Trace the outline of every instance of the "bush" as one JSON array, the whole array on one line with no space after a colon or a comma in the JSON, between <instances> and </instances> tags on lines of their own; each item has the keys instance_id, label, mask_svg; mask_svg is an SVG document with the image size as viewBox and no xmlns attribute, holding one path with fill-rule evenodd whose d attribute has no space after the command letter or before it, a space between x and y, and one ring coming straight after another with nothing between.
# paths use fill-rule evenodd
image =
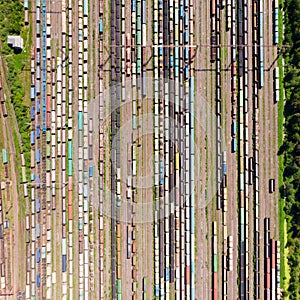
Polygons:
<instances>
[{"instance_id":1,"label":"bush","mask_svg":"<svg viewBox=\"0 0 300 300\"><path fill-rule=\"evenodd\" d=\"M284 112L286 120L285 125L284 158L284 181L285 187L280 189L285 199L285 210L287 222L287 228L288 232L287 239L287 246L289 249L288 260L288 264L290 268L290 278L288 290L289 298L292 300L300 299L300 290L299 286L300 278L300 191L300 168L298 163L299 157L297 154L297 149L300 142L300 74L299 70L300 62L300 2L297 0L287 0L285 3L285 30L285 43L291 45L291 49L285 57L286 61L285 88L287 97Z\"/></svg>"},{"instance_id":2,"label":"bush","mask_svg":"<svg viewBox=\"0 0 300 300\"><path fill-rule=\"evenodd\" d=\"M21 135L24 153L28 152L28 157L30 152L30 124L29 107L26 105L24 100L25 96L25 89L29 88L21 81L22 75L24 77L23 70L27 62L29 65L28 55L30 52L25 53L25 51L19 54L15 54L11 48L7 44L7 35L22 35L24 23L24 9L22 4L17 0L5 0L7 1L0 0L0 36L2 44L1 53L4 59L6 60L8 69L8 79L11 95L11 101L13 105L18 124L19 130ZM27 44L25 40L23 44Z\"/></svg>"}]
</instances>

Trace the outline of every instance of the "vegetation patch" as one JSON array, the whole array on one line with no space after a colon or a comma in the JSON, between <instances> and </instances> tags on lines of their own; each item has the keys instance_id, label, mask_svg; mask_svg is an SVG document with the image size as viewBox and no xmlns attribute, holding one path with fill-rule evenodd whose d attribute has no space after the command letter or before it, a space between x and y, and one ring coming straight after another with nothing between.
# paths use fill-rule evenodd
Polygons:
<instances>
[{"instance_id":1,"label":"vegetation patch","mask_svg":"<svg viewBox=\"0 0 300 300\"><path fill-rule=\"evenodd\" d=\"M284 7L285 15L285 39L284 44L289 44L291 47L285 56L285 64L284 84L286 95L286 100L283 113L285 118L284 127L284 139L279 152L283 157L283 164L279 164L283 172L283 181L280 180L280 191L282 199L285 199L284 206L284 212L287 225L287 241L286 246L288 250L287 256L290 273L288 285L286 292L291 300L295 300L300 298L300 290L299 286L300 278L300 187L300 94L300 74L299 70L300 64L300 2L297 0L287 0ZM282 207L282 202L279 207Z\"/></svg>"},{"instance_id":2,"label":"vegetation patch","mask_svg":"<svg viewBox=\"0 0 300 300\"><path fill-rule=\"evenodd\" d=\"M25 155L26 162L29 162L30 158L30 124L29 107L30 103L29 96L30 81L29 70L30 57L29 32L28 28L24 28L24 9L21 3L16 0L8 0L4 1L0 1L0 33L1 43L0 47L1 51L1 57L5 60L7 69L7 76L10 92L10 99L13 105L18 124L18 125L22 140L23 148ZM24 41L24 48L22 52L17 54L7 45L7 35L20 35Z\"/></svg>"}]
</instances>

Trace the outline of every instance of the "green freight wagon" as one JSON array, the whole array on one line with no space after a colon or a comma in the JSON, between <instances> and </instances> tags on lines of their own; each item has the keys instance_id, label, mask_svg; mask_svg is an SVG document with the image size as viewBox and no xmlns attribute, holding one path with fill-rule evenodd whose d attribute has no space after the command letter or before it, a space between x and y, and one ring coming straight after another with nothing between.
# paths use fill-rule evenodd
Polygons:
<instances>
[{"instance_id":1,"label":"green freight wagon","mask_svg":"<svg viewBox=\"0 0 300 300\"><path fill-rule=\"evenodd\" d=\"M217 254L213 254L213 272L216 273L217 271Z\"/></svg>"},{"instance_id":2,"label":"green freight wagon","mask_svg":"<svg viewBox=\"0 0 300 300\"><path fill-rule=\"evenodd\" d=\"M2 149L2 154L3 164L7 164L7 153L6 149Z\"/></svg>"}]
</instances>

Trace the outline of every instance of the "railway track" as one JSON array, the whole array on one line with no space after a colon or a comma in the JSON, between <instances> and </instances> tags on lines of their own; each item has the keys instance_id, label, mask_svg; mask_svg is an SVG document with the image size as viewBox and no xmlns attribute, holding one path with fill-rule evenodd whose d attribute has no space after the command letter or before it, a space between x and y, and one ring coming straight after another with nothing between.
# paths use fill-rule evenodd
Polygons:
<instances>
[{"instance_id":1,"label":"railway track","mask_svg":"<svg viewBox=\"0 0 300 300\"><path fill-rule=\"evenodd\" d=\"M144 0L114 0L108 7L104 1L81 0L75 3L70 0L55 1L38 0L31 3L24 2L26 22L32 22L33 42L31 57L31 109L31 164L30 183L23 188L29 204L26 211L26 299L131 299L197 299L199 285L213 299L237 298L242 299L280 299L280 259L278 233L270 225L275 203L263 206L262 199L268 192L262 182L266 180L267 172L262 171L262 157L267 149L260 145L261 127L265 130L259 105L262 101L262 93L270 94L276 105L279 95L279 70L275 62L270 68L275 87L268 85L271 49L284 48L279 42L278 17L279 9L277 1L268 1L268 7L274 7L274 36L265 36L265 23L270 24L270 17L264 20L263 1L253 0L250 4L242 0L214 0L203 8L193 0L154 0L150 3ZM208 120L206 126L214 130L209 138L215 146L210 149L198 136L201 129L195 112L201 103L204 92L197 89L206 87L205 95L212 105L213 121ZM210 31L201 33L207 41L195 38L198 11L210 7ZM205 50L211 77L205 75L207 82L199 82L198 72L199 58L203 56ZM201 212L199 197L202 183L206 202L209 198L207 189L214 185L216 196ZM145 159L151 155L151 189L143 189L140 178L147 175ZM140 224L140 208L151 199L150 223ZM149 138L143 137L147 132L143 117L146 113L151 115L152 131ZM210 163L213 164L215 182L197 176L201 174L208 176ZM207 169L201 173L197 171L199 155L203 156L199 165ZM122 126L130 121L130 130L126 135ZM197 245L198 235L203 235L203 245ZM201 261L212 256L210 266ZM222 71L229 60L227 75ZM262 230L262 218L266 224ZM252 267L252 255L256 263Z\"/></svg>"}]
</instances>

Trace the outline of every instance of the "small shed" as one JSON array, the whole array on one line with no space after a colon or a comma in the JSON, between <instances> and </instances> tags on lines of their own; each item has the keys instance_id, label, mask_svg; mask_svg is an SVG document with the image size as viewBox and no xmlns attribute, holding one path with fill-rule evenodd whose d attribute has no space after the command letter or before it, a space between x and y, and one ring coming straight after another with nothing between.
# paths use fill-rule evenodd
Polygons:
<instances>
[{"instance_id":1,"label":"small shed","mask_svg":"<svg viewBox=\"0 0 300 300\"><path fill-rule=\"evenodd\" d=\"M14 50L18 51L22 51L23 47L23 38L19 36L8 36L7 38L7 42L9 46L13 48Z\"/></svg>"}]
</instances>

